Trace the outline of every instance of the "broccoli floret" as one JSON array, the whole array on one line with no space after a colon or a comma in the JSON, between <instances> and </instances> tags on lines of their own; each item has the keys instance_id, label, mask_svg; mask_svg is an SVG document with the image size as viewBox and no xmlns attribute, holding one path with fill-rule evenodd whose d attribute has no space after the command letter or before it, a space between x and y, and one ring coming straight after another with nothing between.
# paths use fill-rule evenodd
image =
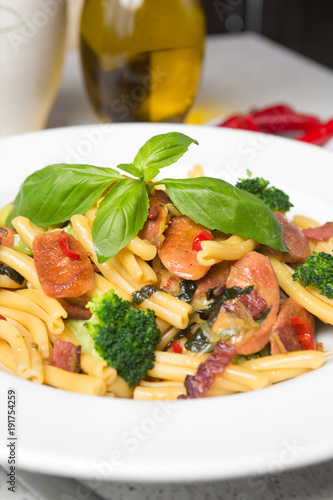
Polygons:
<instances>
[{"instance_id":1,"label":"broccoli floret","mask_svg":"<svg viewBox=\"0 0 333 500\"><path fill-rule=\"evenodd\" d=\"M160 340L160 332L156 325L154 311L147 309L143 310L132 308L132 304L116 295L115 291L111 290L103 294L95 296L87 305L93 314L89 321L84 324L93 340L95 348L99 355L106 360L108 365L114 367L130 386L137 384L146 376L148 370L153 368L155 357L154 351Z\"/></svg>"},{"instance_id":2,"label":"broccoli floret","mask_svg":"<svg viewBox=\"0 0 333 500\"><path fill-rule=\"evenodd\" d=\"M297 268L293 275L293 281L299 280L303 286L310 286L317 289L320 294L325 296L330 299L333 298L333 255L325 252L313 252L313 254L302 264Z\"/></svg>"},{"instance_id":3,"label":"broccoli floret","mask_svg":"<svg viewBox=\"0 0 333 500\"><path fill-rule=\"evenodd\" d=\"M269 185L269 181L259 177L251 178L251 173L247 172L250 178L244 179L239 179L237 183L236 182L236 187L242 189L251 193L255 195L265 203L273 212L277 211L282 213L286 213L293 205L290 201L288 195L281 190Z\"/></svg>"}]
</instances>

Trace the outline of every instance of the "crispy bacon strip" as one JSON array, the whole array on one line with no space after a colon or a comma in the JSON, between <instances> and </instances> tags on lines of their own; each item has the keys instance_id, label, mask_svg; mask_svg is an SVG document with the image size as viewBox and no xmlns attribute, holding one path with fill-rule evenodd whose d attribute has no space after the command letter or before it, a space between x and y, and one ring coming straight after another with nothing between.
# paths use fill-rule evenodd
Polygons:
<instances>
[{"instance_id":1,"label":"crispy bacon strip","mask_svg":"<svg viewBox=\"0 0 333 500\"><path fill-rule=\"evenodd\" d=\"M33 245L33 251L34 261L40 283L45 294L52 297L78 297L95 287L95 279L94 270L88 254L82 246L72 235L68 234L67 238L70 250L80 255L80 260L73 260L64 254L59 244L60 231L55 232L39 234L34 238Z\"/></svg>"},{"instance_id":2,"label":"crispy bacon strip","mask_svg":"<svg viewBox=\"0 0 333 500\"><path fill-rule=\"evenodd\" d=\"M85 307L70 305L64 305L63 307L66 311L68 315L66 319L73 320L87 320L91 318L92 314L90 310L85 308Z\"/></svg>"},{"instance_id":3,"label":"crispy bacon strip","mask_svg":"<svg viewBox=\"0 0 333 500\"><path fill-rule=\"evenodd\" d=\"M222 341L218 341L211 355L207 359L206 361L200 364L195 375L189 375L186 377L185 384L187 395L179 398L183 399L202 398L209 389L214 381L215 375L222 374L225 369L232 361L236 353L235 348Z\"/></svg>"},{"instance_id":4,"label":"crispy bacon strip","mask_svg":"<svg viewBox=\"0 0 333 500\"><path fill-rule=\"evenodd\" d=\"M333 222L328 222L323 225L316 227L303 230L303 234L309 239L316 241L326 241L332 237L333 235Z\"/></svg>"},{"instance_id":5,"label":"crispy bacon strip","mask_svg":"<svg viewBox=\"0 0 333 500\"><path fill-rule=\"evenodd\" d=\"M165 192L161 190L155 190L154 195L149 198L150 208L147 220L143 228L139 233L139 237L147 240L159 249L163 244L165 237L163 233L167 227L170 217L167 207L164 205L172 203L171 201Z\"/></svg>"},{"instance_id":6,"label":"crispy bacon strip","mask_svg":"<svg viewBox=\"0 0 333 500\"><path fill-rule=\"evenodd\" d=\"M52 356L51 361L51 365L64 370L79 373L80 369L81 346L76 346L72 343L58 339L56 339L54 343Z\"/></svg>"}]
</instances>

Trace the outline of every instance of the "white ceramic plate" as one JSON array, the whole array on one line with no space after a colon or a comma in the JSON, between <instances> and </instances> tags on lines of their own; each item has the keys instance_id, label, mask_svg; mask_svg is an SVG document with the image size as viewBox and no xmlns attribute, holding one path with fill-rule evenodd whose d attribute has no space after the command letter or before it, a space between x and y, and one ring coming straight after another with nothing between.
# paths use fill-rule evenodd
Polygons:
<instances>
[{"instance_id":1,"label":"white ceramic plate","mask_svg":"<svg viewBox=\"0 0 333 500\"><path fill-rule=\"evenodd\" d=\"M141 402L84 396L34 384L4 373L0 373L0 427L5 436L7 427L7 390L14 387L17 392L17 465L24 469L60 475L76 476L94 481L117 480L153 482L171 482L224 479L240 476L270 473L310 464L333 457L333 363L329 363L316 371L258 392L201 400L162 402ZM206 174L220 177L232 183L245 176L247 168L256 176L263 176L288 193L295 206L292 212L305 214L322 222L333 220L332 186L333 172L333 154L318 147L300 144L295 141L247 132L196 126L132 124L82 127L53 130L8 138L0 142L1 181L0 190L1 205L11 201L24 178L33 171L51 163L72 162L114 167L117 163L131 162L140 146L153 135L175 130L181 131L200 141L199 147L192 145L189 152L174 166L162 171L164 176L187 177L187 171L196 164L201 164ZM320 327L319 338L329 352L333 352L333 327ZM7 463L9 448L1 445L0 456L3 463Z\"/></svg>"}]
</instances>

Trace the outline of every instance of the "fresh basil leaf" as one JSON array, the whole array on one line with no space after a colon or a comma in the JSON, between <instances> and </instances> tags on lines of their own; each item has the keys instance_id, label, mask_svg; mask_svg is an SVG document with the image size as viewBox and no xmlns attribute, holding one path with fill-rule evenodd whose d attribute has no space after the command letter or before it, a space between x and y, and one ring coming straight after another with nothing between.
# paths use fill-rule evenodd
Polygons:
<instances>
[{"instance_id":1,"label":"fresh basil leaf","mask_svg":"<svg viewBox=\"0 0 333 500\"><path fill-rule=\"evenodd\" d=\"M149 200L145 182L141 180L128 178L121 180L113 186L100 203L92 228L92 236L98 261L101 263L105 262L116 254L135 236L143 226L147 218L149 207Z\"/></svg>"},{"instance_id":2,"label":"fresh basil leaf","mask_svg":"<svg viewBox=\"0 0 333 500\"><path fill-rule=\"evenodd\" d=\"M132 163L128 163L130 164L121 164L117 165L117 169L118 168L131 174L137 177L141 178L141 173L139 169Z\"/></svg>"},{"instance_id":3,"label":"fresh basil leaf","mask_svg":"<svg viewBox=\"0 0 333 500\"><path fill-rule=\"evenodd\" d=\"M220 179L205 177L190 179L164 179L158 182L165 185L170 198L180 212L188 216L197 223L199 223L212 230L216 230L237 235L245 239L251 238L276 250L283 251L289 251L284 243L282 227L273 213L265 204L255 196Z\"/></svg>"},{"instance_id":4,"label":"fresh basil leaf","mask_svg":"<svg viewBox=\"0 0 333 500\"><path fill-rule=\"evenodd\" d=\"M188 149L192 143L198 144L197 141L181 133L174 132L154 136L141 147L133 162L142 174L139 176L147 182L151 180L159 173L160 169L175 163Z\"/></svg>"},{"instance_id":5,"label":"fresh basil leaf","mask_svg":"<svg viewBox=\"0 0 333 500\"><path fill-rule=\"evenodd\" d=\"M26 216L35 224L39 226L47 226L68 221L73 214L83 214L90 209L107 188L116 180L122 178L121 174L112 169L85 165L54 164L37 171L29 176L23 183L15 200L11 217L18 215Z\"/></svg>"}]
</instances>

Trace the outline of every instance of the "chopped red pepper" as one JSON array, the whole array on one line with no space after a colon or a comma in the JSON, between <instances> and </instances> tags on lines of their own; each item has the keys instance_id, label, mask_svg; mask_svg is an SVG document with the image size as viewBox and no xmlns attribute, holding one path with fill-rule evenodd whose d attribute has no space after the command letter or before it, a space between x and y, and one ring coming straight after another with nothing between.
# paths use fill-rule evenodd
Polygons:
<instances>
[{"instance_id":1,"label":"chopped red pepper","mask_svg":"<svg viewBox=\"0 0 333 500\"><path fill-rule=\"evenodd\" d=\"M333 137L333 118L327 122L316 127L310 130L303 135L297 138L300 141L317 145L322 145L326 143L330 139Z\"/></svg>"},{"instance_id":2,"label":"chopped red pepper","mask_svg":"<svg viewBox=\"0 0 333 500\"><path fill-rule=\"evenodd\" d=\"M176 340L172 342L171 347L175 353L183 354L183 345L178 341Z\"/></svg>"},{"instance_id":3,"label":"chopped red pepper","mask_svg":"<svg viewBox=\"0 0 333 500\"><path fill-rule=\"evenodd\" d=\"M296 326L297 331L301 345L303 350L316 350L316 346L313 333L312 332L309 328L305 321L302 317L293 317L295 318L291 318L291 321L294 326Z\"/></svg>"},{"instance_id":4,"label":"chopped red pepper","mask_svg":"<svg viewBox=\"0 0 333 500\"><path fill-rule=\"evenodd\" d=\"M253 117L249 114L245 114L244 117L245 128L248 130L253 131L260 131L260 130L255 122Z\"/></svg>"},{"instance_id":5,"label":"chopped red pepper","mask_svg":"<svg viewBox=\"0 0 333 500\"><path fill-rule=\"evenodd\" d=\"M66 232L62 230L59 237L59 240L58 240L60 248L64 255L68 257L73 260L80 260L80 255L70 249Z\"/></svg>"},{"instance_id":6,"label":"chopped red pepper","mask_svg":"<svg viewBox=\"0 0 333 500\"><path fill-rule=\"evenodd\" d=\"M308 131L321 124L320 123L319 119L311 115L291 113L292 114L278 114L269 116L265 115L253 117L254 122L259 129L263 131L268 133L277 134L285 132L298 131Z\"/></svg>"},{"instance_id":7,"label":"chopped red pepper","mask_svg":"<svg viewBox=\"0 0 333 500\"><path fill-rule=\"evenodd\" d=\"M194 237L192 248L195 252L202 250L201 243L203 241L211 240L213 239L213 235L209 232L205 230L201 230L195 238Z\"/></svg>"},{"instance_id":8,"label":"chopped red pepper","mask_svg":"<svg viewBox=\"0 0 333 500\"><path fill-rule=\"evenodd\" d=\"M2 320L7 321L7 320L4 316L0 315L0 320Z\"/></svg>"},{"instance_id":9,"label":"chopped red pepper","mask_svg":"<svg viewBox=\"0 0 333 500\"><path fill-rule=\"evenodd\" d=\"M271 106L257 110L255 110L250 114L254 117L269 116L275 116L278 114L290 114L294 113L293 109L289 106L285 104L279 104Z\"/></svg>"},{"instance_id":10,"label":"chopped red pepper","mask_svg":"<svg viewBox=\"0 0 333 500\"><path fill-rule=\"evenodd\" d=\"M220 127L224 127L238 129L244 129L244 121L242 116L240 115L234 115L232 116L231 116L222 122L217 125Z\"/></svg>"}]
</instances>

